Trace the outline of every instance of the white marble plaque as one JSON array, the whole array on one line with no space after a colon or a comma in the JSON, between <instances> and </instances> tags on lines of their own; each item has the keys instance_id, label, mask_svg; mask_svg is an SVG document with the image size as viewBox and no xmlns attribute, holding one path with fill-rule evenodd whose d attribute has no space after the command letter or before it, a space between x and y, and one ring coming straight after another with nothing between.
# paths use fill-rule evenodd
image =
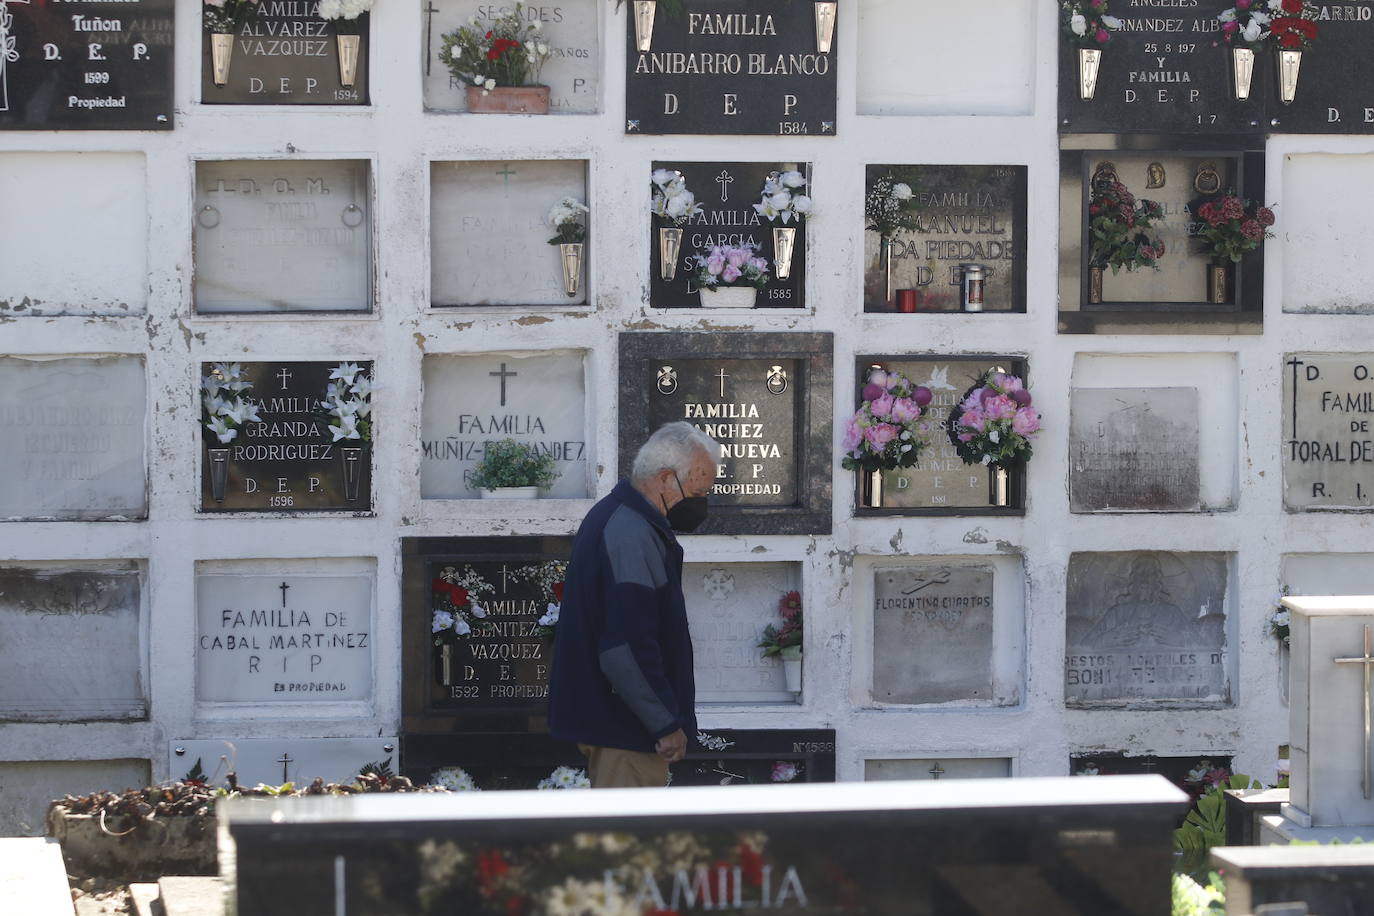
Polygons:
<instances>
[{"instance_id":1,"label":"white marble plaque","mask_svg":"<svg viewBox=\"0 0 1374 916\"><path fill-rule=\"evenodd\" d=\"M994 691L992 669L993 643L993 569L989 566L934 564L874 569L873 699L878 702L913 704L992 699Z\"/></svg>"},{"instance_id":2,"label":"white marble plaque","mask_svg":"<svg viewBox=\"0 0 1374 916\"><path fill-rule=\"evenodd\" d=\"M213 702L311 703L370 699L372 692L372 578L359 575L352 576L199 574L197 578L197 624L196 672L197 700Z\"/></svg>"},{"instance_id":3,"label":"white marble plaque","mask_svg":"<svg viewBox=\"0 0 1374 916\"><path fill-rule=\"evenodd\" d=\"M147 713L141 641L141 576L132 564L85 567L47 565L39 567L0 567L0 719L27 721L64 721L141 718Z\"/></svg>"},{"instance_id":4,"label":"white marble plaque","mask_svg":"<svg viewBox=\"0 0 1374 916\"><path fill-rule=\"evenodd\" d=\"M1036 31L1035 6L1014 0L987 0L977 3L914 3L909 0L865 0L839 12L840 18L857 13L860 52L857 56L857 111L864 115L1020 115L1033 113L1036 62L1035 43L1025 39ZM944 40L921 41L922 53L912 54L912 35L943 36Z\"/></svg>"},{"instance_id":5,"label":"white marble plaque","mask_svg":"<svg viewBox=\"0 0 1374 916\"><path fill-rule=\"evenodd\" d=\"M1011 758L985 758L878 759L864 760L864 781L1000 778L1011 777Z\"/></svg>"},{"instance_id":6,"label":"white marble plaque","mask_svg":"<svg viewBox=\"0 0 1374 916\"><path fill-rule=\"evenodd\" d=\"M554 498L582 498L588 495L584 391L584 354L579 351L551 351L525 355L501 353L454 356L427 356L423 362L424 397L421 418L421 496L426 499L480 498L480 491L469 487L470 474L482 457L484 443L508 438L534 445L541 452L553 455L559 476L545 495Z\"/></svg>"},{"instance_id":7,"label":"white marble plaque","mask_svg":"<svg viewBox=\"0 0 1374 916\"><path fill-rule=\"evenodd\" d=\"M586 275L576 298L565 293L559 247L547 243L556 233L547 221L549 209L566 196L587 203L586 162L579 160L519 160L497 161L432 162L431 171L431 301L435 306L474 305L554 306L586 302Z\"/></svg>"},{"instance_id":8,"label":"white marble plaque","mask_svg":"<svg viewBox=\"0 0 1374 916\"><path fill-rule=\"evenodd\" d=\"M1374 389L1374 353L1329 354L1301 353L1285 356L1283 370L1282 421L1282 454L1284 481L1284 505L1291 509L1369 509L1374 503Z\"/></svg>"},{"instance_id":9,"label":"white marble plaque","mask_svg":"<svg viewBox=\"0 0 1374 916\"><path fill-rule=\"evenodd\" d=\"M69 794L80 795L106 790L119 792L127 788L140 788L148 785L151 780L150 761L139 759L115 759L109 760L57 761L0 761L0 836L42 836L45 832L45 817L51 801Z\"/></svg>"},{"instance_id":10,"label":"white marble plaque","mask_svg":"<svg viewBox=\"0 0 1374 916\"><path fill-rule=\"evenodd\" d=\"M0 316L85 315L123 315L144 313L149 292L146 161L143 153L7 153L0 156L0 304Z\"/></svg>"},{"instance_id":11,"label":"white marble plaque","mask_svg":"<svg viewBox=\"0 0 1374 916\"><path fill-rule=\"evenodd\" d=\"M196 163L195 222L195 303L198 312L366 311L371 308L372 212L368 178L369 163L359 160L209 160Z\"/></svg>"},{"instance_id":12,"label":"white marble plaque","mask_svg":"<svg viewBox=\"0 0 1374 916\"><path fill-rule=\"evenodd\" d=\"M1265 243L1271 256L1282 257L1282 306L1284 312L1374 314L1374 259L1349 257L1350 245L1363 238L1368 229L1370 211L1374 204L1374 154L1287 153L1282 157L1282 207L1278 210L1277 238Z\"/></svg>"},{"instance_id":13,"label":"white marble plaque","mask_svg":"<svg viewBox=\"0 0 1374 916\"><path fill-rule=\"evenodd\" d=\"M142 357L38 359L0 357L0 479L0 518L113 519L145 517L147 509L145 462L146 435L145 424L146 385Z\"/></svg>"},{"instance_id":14,"label":"white marble plaque","mask_svg":"<svg viewBox=\"0 0 1374 916\"><path fill-rule=\"evenodd\" d=\"M564 0L554 3L526 2L525 13L530 22L540 22L539 37L549 44L551 52L542 69L539 82L550 87L550 113L595 113L599 108L601 60L599 15L606 5L598 0ZM443 35L477 18L478 22L489 22L498 16L509 13L514 4L455 0L438 3L433 0L419 0L423 16L422 63L424 104L427 109L442 111L466 111L465 86L439 59Z\"/></svg>"},{"instance_id":15,"label":"white marble plaque","mask_svg":"<svg viewBox=\"0 0 1374 916\"><path fill-rule=\"evenodd\" d=\"M1070 498L1072 512L1117 511L1197 511L1199 507L1199 417L1197 388L1075 388L1071 396L1070 451Z\"/></svg>"},{"instance_id":16,"label":"white marble plaque","mask_svg":"<svg viewBox=\"0 0 1374 916\"><path fill-rule=\"evenodd\" d=\"M361 738L270 738L173 740L169 750L169 774L172 779L183 779L198 763L208 783L213 786L224 786L227 772L234 771L240 784L252 786L261 783L276 785L289 781L303 787L319 776L326 782L351 783L365 765L387 766L397 775L400 771L396 749L399 743L395 736Z\"/></svg>"},{"instance_id":17,"label":"white marble plaque","mask_svg":"<svg viewBox=\"0 0 1374 916\"><path fill-rule=\"evenodd\" d=\"M1146 551L1109 553L1074 553L1069 560L1067 593L1065 696L1068 706L1155 704L1162 702L1189 705L1229 703L1230 685L1226 631L1226 600L1228 589L1228 564L1226 554Z\"/></svg>"},{"instance_id":18,"label":"white marble plaque","mask_svg":"<svg viewBox=\"0 0 1374 916\"><path fill-rule=\"evenodd\" d=\"M701 703L751 703L794 702L797 696L787 691L781 663L777 658L763 659L758 645L767 624L782 625L777 606L784 594L798 587L800 571L796 564L778 563L727 564L721 563L686 563L683 572L683 587L693 642L697 699Z\"/></svg>"}]
</instances>

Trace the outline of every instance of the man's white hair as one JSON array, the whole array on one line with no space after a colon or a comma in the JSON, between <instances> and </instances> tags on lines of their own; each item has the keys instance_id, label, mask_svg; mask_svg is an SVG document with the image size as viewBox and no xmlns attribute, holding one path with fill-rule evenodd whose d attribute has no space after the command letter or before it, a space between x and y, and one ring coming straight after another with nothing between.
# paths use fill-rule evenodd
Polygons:
<instances>
[{"instance_id":1,"label":"man's white hair","mask_svg":"<svg viewBox=\"0 0 1374 916\"><path fill-rule=\"evenodd\" d=\"M681 479L686 477L698 451L704 451L708 458L714 464L719 460L720 445L712 438L686 421L677 421L665 424L655 431L639 449L633 461L631 476L636 481L649 479L663 469L673 469Z\"/></svg>"}]
</instances>

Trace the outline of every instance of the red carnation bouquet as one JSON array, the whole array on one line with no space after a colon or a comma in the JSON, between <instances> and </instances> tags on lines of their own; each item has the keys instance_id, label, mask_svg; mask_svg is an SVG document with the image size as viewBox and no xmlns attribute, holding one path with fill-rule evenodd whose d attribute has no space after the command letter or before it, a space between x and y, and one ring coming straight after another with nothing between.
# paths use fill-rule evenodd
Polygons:
<instances>
[{"instance_id":1,"label":"red carnation bouquet","mask_svg":"<svg viewBox=\"0 0 1374 916\"><path fill-rule=\"evenodd\" d=\"M1089 227L1089 265L1095 267L1110 267L1115 275L1122 267L1130 271L1138 267L1156 267L1156 261L1166 253L1163 241L1145 232L1164 215L1162 208L1157 202L1142 199L1138 201L1124 184L1115 180L1094 181L1088 209Z\"/></svg>"},{"instance_id":2,"label":"red carnation bouquet","mask_svg":"<svg viewBox=\"0 0 1374 916\"><path fill-rule=\"evenodd\" d=\"M1281 50L1308 50L1317 37L1316 19L1318 12L1314 4L1305 0L1270 0L1269 4L1273 17L1269 27Z\"/></svg>"},{"instance_id":3,"label":"red carnation bouquet","mask_svg":"<svg viewBox=\"0 0 1374 916\"><path fill-rule=\"evenodd\" d=\"M1198 208L1197 215L1202 222L1195 236L1203 240L1205 252L1214 263L1239 262L1244 255L1258 248L1265 238L1273 238L1273 233L1268 229L1275 224L1274 211L1228 193L1209 199Z\"/></svg>"}]
</instances>

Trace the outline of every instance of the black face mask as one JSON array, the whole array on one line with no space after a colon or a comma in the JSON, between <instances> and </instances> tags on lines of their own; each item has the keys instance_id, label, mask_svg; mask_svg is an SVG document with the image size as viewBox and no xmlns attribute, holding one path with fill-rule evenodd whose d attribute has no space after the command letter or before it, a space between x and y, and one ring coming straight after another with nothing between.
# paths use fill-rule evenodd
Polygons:
<instances>
[{"instance_id":1,"label":"black face mask","mask_svg":"<svg viewBox=\"0 0 1374 916\"><path fill-rule=\"evenodd\" d=\"M666 518L674 531L687 534L694 532L705 520L708 514L707 497L687 497L675 472L674 477L683 498L665 511Z\"/></svg>"}]
</instances>

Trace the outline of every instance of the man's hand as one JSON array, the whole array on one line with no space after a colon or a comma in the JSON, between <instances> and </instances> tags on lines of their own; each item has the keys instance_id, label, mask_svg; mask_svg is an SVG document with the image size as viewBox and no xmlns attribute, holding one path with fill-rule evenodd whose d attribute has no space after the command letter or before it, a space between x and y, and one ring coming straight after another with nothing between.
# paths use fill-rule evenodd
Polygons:
<instances>
[{"instance_id":1,"label":"man's hand","mask_svg":"<svg viewBox=\"0 0 1374 916\"><path fill-rule=\"evenodd\" d=\"M685 755L687 740L682 728L657 740L655 748L657 754L670 764L681 760Z\"/></svg>"}]
</instances>

